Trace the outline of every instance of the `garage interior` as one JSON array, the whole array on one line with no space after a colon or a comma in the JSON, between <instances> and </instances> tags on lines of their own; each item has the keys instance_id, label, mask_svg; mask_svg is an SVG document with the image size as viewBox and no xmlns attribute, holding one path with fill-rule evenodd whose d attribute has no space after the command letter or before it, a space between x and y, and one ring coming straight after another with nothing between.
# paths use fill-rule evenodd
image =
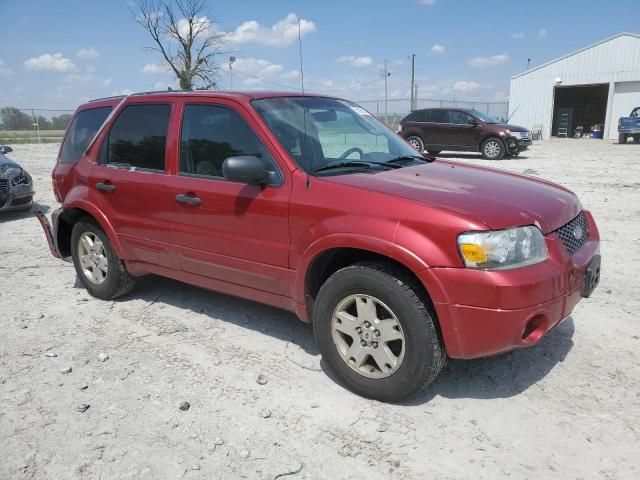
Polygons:
<instances>
[{"instance_id":1,"label":"garage interior","mask_svg":"<svg viewBox=\"0 0 640 480\"><path fill-rule=\"evenodd\" d=\"M607 104L609 89L609 84L599 84L595 85L567 86L556 86L554 90L554 102L552 128L552 136L574 138L577 133L588 134L595 132L593 136L597 138L602 138L606 116Z\"/></svg>"}]
</instances>

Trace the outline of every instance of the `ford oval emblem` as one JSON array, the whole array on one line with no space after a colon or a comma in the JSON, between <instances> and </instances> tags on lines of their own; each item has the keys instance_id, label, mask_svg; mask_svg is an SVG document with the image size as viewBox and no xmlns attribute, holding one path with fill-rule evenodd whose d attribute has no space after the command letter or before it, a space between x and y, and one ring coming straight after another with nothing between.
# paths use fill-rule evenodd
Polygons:
<instances>
[{"instance_id":1,"label":"ford oval emblem","mask_svg":"<svg viewBox=\"0 0 640 480\"><path fill-rule=\"evenodd\" d=\"M578 240L582 239L583 233L583 228L579 225L577 225L573 230L573 235L576 240Z\"/></svg>"}]
</instances>

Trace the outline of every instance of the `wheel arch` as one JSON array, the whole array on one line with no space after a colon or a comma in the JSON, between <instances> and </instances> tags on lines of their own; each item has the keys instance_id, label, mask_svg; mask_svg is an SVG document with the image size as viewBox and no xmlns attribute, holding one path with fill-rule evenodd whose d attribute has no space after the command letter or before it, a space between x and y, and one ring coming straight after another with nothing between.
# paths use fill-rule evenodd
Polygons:
<instances>
[{"instance_id":1,"label":"wheel arch","mask_svg":"<svg viewBox=\"0 0 640 480\"><path fill-rule=\"evenodd\" d=\"M94 221L104 231L117 255L122 258L122 249L117 236L111 224L103 214L89 204L74 204L73 206L65 207L58 217L57 221L56 236L56 244L62 258L71 257L71 236L74 225L83 218L88 218Z\"/></svg>"}]
</instances>

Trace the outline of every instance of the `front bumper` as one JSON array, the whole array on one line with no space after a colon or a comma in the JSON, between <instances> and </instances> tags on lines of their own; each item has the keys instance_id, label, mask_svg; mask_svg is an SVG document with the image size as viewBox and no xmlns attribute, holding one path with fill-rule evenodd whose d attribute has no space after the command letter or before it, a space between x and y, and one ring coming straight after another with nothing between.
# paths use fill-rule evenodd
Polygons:
<instances>
[{"instance_id":1,"label":"front bumper","mask_svg":"<svg viewBox=\"0 0 640 480\"><path fill-rule=\"evenodd\" d=\"M531 138L508 137L505 142L508 153L518 153L527 150L529 146L533 144Z\"/></svg>"},{"instance_id":2,"label":"front bumper","mask_svg":"<svg viewBox=\"0 0 640 480\"><path fill-rule=\"evenodd\" d=\"M3 183L0 187L0 211L25 210L31 208L33 201L33 197L35 193L32 182L27 184L15 185L11 185L10 180L4 179Z\"/></svg>"},{"instance_id":3,"label":"front bumper","mask_svg":"<svg viewBox=\"0 0 640 480\"><path fill-rule=\"evenodd\" d=\"M618 131L619 134L640 134L640 128L619 128Z\"/></svg>"},{"instance_id":4,"label":"front bumper","mask_svg":"<svg viewBox=\"0 0 640 480\"><path fill-rule=\"evenodd\" d=\"M594 288L599 278L599 269L588 276L588 268L599 262L599 233L591 215L585 211L588 220L590 236L580 249L570 256L559 238L552 234L546 236L549 253L549 259L542 263L518 269L499 271L487 271L459 268L431 268L422 272L419 276L432 296L448 355L453 358L474 358L488 356L537 343L545 334L556 326L571 313L576 304Z\"/></svg>"},{"instance_id":5,"label":"front bumper","mask_svg":"<svg viewBox=\"0 0 640 480\"><path fill-rule=\"evenodd\" d=\"M56 238L57 240L57 231L58 217L62 210L61 209L57 209L52 212L53 229L44 213L40 211L35 211L34 214L39 221L42 227L49 247L52 255L57 258L66 259L61 254L58 248Z\"/></svg>"}]
</instances>

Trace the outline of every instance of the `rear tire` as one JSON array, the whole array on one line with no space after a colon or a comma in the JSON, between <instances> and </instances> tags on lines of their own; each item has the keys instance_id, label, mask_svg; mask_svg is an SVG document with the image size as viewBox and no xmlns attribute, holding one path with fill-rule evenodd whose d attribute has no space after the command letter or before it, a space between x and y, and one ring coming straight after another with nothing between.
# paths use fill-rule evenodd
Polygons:
<instances>
[{"instance_id":1,"label":"rear tire","mask_svg":"<svg viewBox=\"0 0 640 480\"><path fill-rule=\"evenodd\" d=\"M323 284L316 299L313 317L314 334L323 358L346 387L358 395L383 401L394 402L410 398L434 380L444 365L446 355L435 325L435 315L431 313L415 282L401 271L393 271L374 263L359 263L344 268L335 273Z\"/></svg>"},{"instance_id":2,"label":"rear tire","mask_svg":"<svg viewBox=\"0 0 640 480\"><path fill-rule=\"evenodd\" d=\"M408 137L407 137L406 141L411 146L417 151L422 154L424 150L425 149L423 140L419 136L413 135Z\"/></svg>"},{"instance_id":3,"label":"rear tire","mask_svg":"<svg viewBox=\"0 0 640 480\"><path fill-rule=\"evenodd\" d=\"M440 154L441 152L441 150L427 150L427 152L431 155L435 155L433 156Z\"/></svg>"},{"instance_id":4,"label":"rear tire","mask_svg":"<svg viewBox=\"0 0 640 480\"><path fill-rule=\"evenodd\" d=\"M618 139L618 143L621 144L626 144L627 142L627 138L626 134L619 134Z\"/></svg>"},{"instance_id":5,"label":"rear tire","mask_svg":"<svg viewBox=\"0 0 640 480\"><path fill-rule=\"evenodd\" d=\"M83 218L73 226L71 238L71 250L74 265L78 276L90 295L103 300L110 300L129 293L135 287L136 279L127 272L123 262L119 259L114 251L106 234L99 225L89 218Z\"/></svg>"},{"instance_id":6,"label":"rear tire","mask_svg":"<svg viewBox=\"0 0 640 480\"><path fill-rule=\"evenodd\" d=\"M491 160L499 160L503 159L506 152L505 144L500 139L495 137L491 137L486 140L482 143L481 150L482 155L484 159Z\"/></svg>"}]
</instances>

